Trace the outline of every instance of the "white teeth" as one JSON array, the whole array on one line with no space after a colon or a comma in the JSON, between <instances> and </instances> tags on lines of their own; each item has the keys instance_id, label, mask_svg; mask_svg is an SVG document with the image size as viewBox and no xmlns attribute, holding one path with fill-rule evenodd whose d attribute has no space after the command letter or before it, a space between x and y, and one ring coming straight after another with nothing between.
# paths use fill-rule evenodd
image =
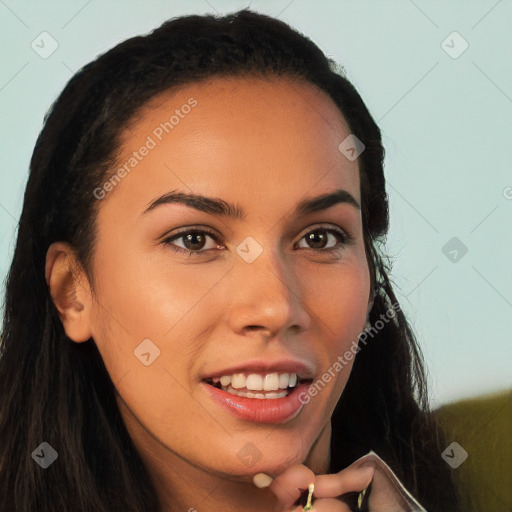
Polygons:
<instances>
[{"instance_id":1,"label":"white teeth","mask_svg":"<svg viewBox=\"0 0 512 512\"><path fill-rule=\"evenodd\" d=\"M234 375L233 374L231 383L232 387L236 389L243 388L246 386L246 378L244 374L240 373Z\"/></svg>"},{"instance_id":2,"label":"white teeth","mask_svg":"<svg viewBox=\"0 0 512 512\"><path fill-rule=\"evenodd\" d=\"M290 375L288 373L284 373L279 375L279 388L286 389L289 385L289 379Z\"/></svg>"},{"instance_id":3,"label":"white teeth","mask_svg":"<svg viewBox=\"0 0 512 512\"><path fill-rule=\"evenodd\" d=\"M225 387L227 387L231 382L231 376L222 376L220 379L221 385Z\"/></svg>"},{"instance_id":4,"label":"white teeth","mask_svg":"<svg viewBox=\"0 0 512 512\"><path fill-rule=\"evenodd\" d=\"M276 371L276 373L266 374L263 383L263 389L266 391L270 391L279 389L279 375Z\"/></svg>"},{"instance_id":5,"label":"white teeth","mask_svg":"<svg viewBox=\"0 0 512 512\"><path fill-rule=\"evenodd\" d=\"M274 392L268 392L264 394L262 393L254 393L247 391L247 392L236 389L235 390L232 386L228 386L224 391L226 391L231 394L238 396L257 399L274 399L286 397L288 393L287 391L282 391L278 393Z\"/></svg>"},{"instance_id":6,"label":"white teeth","mask_svg":"<svg viewBox=\"0 0 512 512\"><path fill-rule=\"evenodd\" d=\"M263 388L263 379L261 375L255 374L251 374L247 376L246 381L246 388L249 390L262 390Z\"/></svg>"},{"instance_id":7,"label":"white teeth","mask_svg":"<svg viewBox=\"0 0 512 512\"><path fill-rule=\"evenodd\" d=\"M241 389L245 388L244 391L270 391L285 390L291 387L295 387L298 382L298 376L294 373L283 373L273 372L266 374L260 374L254 373L250 374L238 373L231 375L225 375L218 377L212 379L214 385L220 383L225 391L230 385L232 389ZM254 398L258 398L257 394L253 393ZM267 392L265 396L270 395Z\"/></svg>"},{"instance_id":8,"label":"white teeth","mask_svg":"<svg viewBox=\"0 0 512 512\"><path fill-rule=\"evenodd\" d=\"M265 397L270 399L281 398L287 395L287 392L275 393L271 392L265 394Z\"/></svg>"}]
</instances>

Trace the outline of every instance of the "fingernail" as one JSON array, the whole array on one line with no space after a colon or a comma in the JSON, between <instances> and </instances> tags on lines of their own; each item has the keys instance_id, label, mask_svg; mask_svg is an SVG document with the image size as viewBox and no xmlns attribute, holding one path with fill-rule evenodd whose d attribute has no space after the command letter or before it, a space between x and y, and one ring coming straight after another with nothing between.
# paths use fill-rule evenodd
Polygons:
<instances>
[{"instance_id":1,"label":"fingernail","mask_svg":"<svg viewBox=\"0 0 512 512\"><path fill-rule=\"evenodd\" d=\"M259 488L263 488L268 487L272 483L273 479L272 477L264 473L257 473L253 478L253 483Z\"/></svg>"}]
</instances>

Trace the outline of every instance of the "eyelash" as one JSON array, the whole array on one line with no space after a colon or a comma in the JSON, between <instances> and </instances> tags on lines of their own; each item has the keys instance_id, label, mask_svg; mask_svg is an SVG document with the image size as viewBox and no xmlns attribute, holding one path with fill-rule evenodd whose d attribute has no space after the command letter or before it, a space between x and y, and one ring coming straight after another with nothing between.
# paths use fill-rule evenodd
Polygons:
<instances>
[{"instance_id":1,"label":"eyelash","mask_svg":"<svg viewBox=\"0 0 512 512\"><path fill-rule=\"evenodd\" d=\"M163 244L168 246L173 252L185 254L187 253L191 256L201 256L214 249L200 250L192 251L188 249L184 249L173 244L172 241L181 238L188 234L207 234L218 244L217 234L207 228L197 229L188 228L187 230L183 230L168 237L162 241ZM304 234L299 241L306 237L308 235L317 231L323 231L327 233L330 233L337 237L340 245L327 249L308 249L314 252L321 253L328 253L339 252L346 246L351 245L354 241L350 235L341 229L329 228L324 226L320 226Z\"/></svg>"}]
</instances>

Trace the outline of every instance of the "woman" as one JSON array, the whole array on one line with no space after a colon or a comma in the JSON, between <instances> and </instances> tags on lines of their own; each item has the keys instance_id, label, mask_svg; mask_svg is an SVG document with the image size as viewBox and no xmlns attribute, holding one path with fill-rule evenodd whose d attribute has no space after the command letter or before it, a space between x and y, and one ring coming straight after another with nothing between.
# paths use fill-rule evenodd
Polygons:
<instances>
[{"instance_id":1,"label":"woman","mask_svg":"<svg viewBox=\"0 0 512 512\"><path fill-rule=\"evenodd\" d=\"M33 153L13 263L8 277L0 370L0 493L2 510L156 511L307 510L376 510L390 489L393 499L411 499L399 510L457 511L457 500L446 465L439 455L446 445L429 411L420 351L393 292L379 247L388 230L388 208L383 171L384 151L379 130L354 87L311 41L278 20L246 10L225 17L191 16L170 20L147 36L128 39L83 68L70 81L49 112Z\"/></svg>"}]
</instances>

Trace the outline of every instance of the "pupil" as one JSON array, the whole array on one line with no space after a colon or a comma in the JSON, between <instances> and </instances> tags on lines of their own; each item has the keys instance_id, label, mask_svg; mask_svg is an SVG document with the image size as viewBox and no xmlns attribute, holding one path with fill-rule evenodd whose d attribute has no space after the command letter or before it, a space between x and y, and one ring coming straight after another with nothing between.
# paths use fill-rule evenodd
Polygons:
<instances>
[{"instance_id":1,"label":"pupil","mask_svg":"<svg viewBox=\"0 0 512 512\"><path fill-rule=\"evenodd\" d=\"M320 247L314 247L317 248L322 248L324 247L327 240L326 231L324 230L318 230L309 234L308 239L309 242L313 242L313 245L319 241L320 239ZM319 236L316 234L320 233L321 235Z\"/></svg>"},{"instance_id":2,"label":"pupil","mask_svg":"<svg viewBox=\"0 0 512 512\"><path fill-rule=\"evenodd\" d=\"M204 244L204 237L199 233L191 233L184 237L185 243L184 241L184 245L189 249L192 250L196 250L201 249ZM190 247L189 241L194 240L194 238L198 238L201 240L202 238L202 244L201 241L199 243L200 247ZM194 245L194 242L192 242L192 245Z\"/></svg>"}]
</instances>

